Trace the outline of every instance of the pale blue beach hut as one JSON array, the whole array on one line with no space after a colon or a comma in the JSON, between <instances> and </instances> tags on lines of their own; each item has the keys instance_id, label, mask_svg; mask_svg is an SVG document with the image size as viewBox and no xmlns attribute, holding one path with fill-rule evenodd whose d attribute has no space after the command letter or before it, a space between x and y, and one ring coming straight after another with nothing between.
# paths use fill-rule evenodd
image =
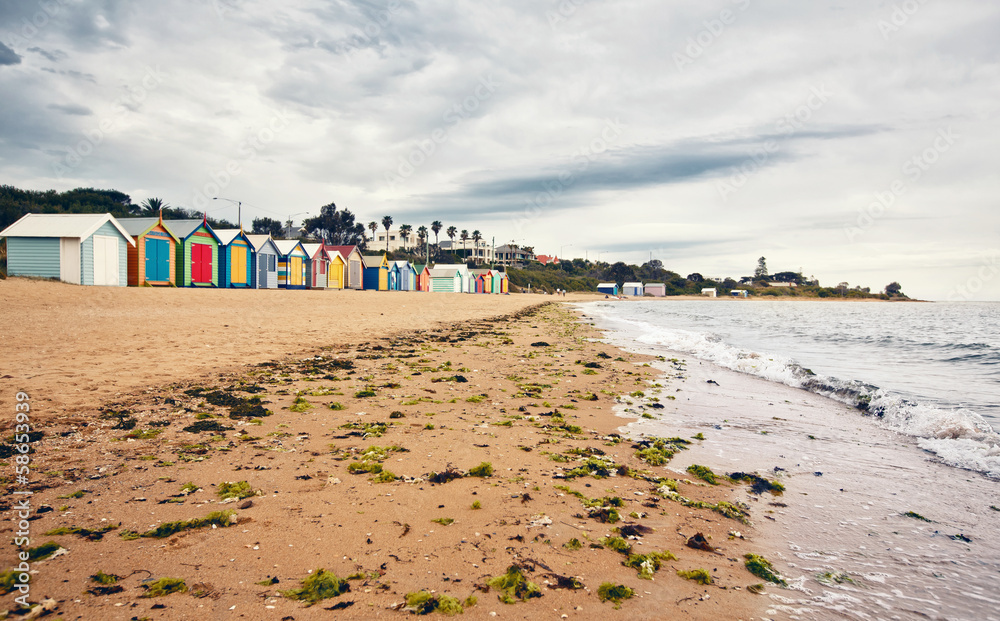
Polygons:
<instances>
[{"instance_id":1,"label":"pale blue beach hut","mask_svg":"<svg viewBox=\"0 0 1000 621\"><path fill-rule=\"evenodd\" d=\"M135 241L111 214L27 214L1 232L0 237L7 238L8 272L9 276L26 276L57 279L69 283L84 285L127 286L127 249L135 246Z\"/></svg>"}]
</instances>

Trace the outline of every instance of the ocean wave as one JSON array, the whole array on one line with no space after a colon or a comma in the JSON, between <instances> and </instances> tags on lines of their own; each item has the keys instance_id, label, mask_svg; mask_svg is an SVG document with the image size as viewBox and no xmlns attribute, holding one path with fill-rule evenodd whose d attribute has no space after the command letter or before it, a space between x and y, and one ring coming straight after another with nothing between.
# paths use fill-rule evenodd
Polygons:
<instances>
[{"instance_id":1,"label":"ocean wave","mask_svg":"<svg viewBox=\"0 0 1000 621\"><path fill-rule=\"evenodd\" d=\"M846 380L817 374L788 357L758 352L732 346L716 335L677 329L654 328L644 323L615 318L616 322L647 328L635 340L641 344L658 346L692 355L722 367L816 393L857 408L861 414L869 416L879 424L900 433L918 438L920 448L932 452L946 464L981 472L992 478L1000 478L1000 436L980 414L967 408L943 408L913 401L880 387L857 380Z\"/></svg>"}]
</instances>

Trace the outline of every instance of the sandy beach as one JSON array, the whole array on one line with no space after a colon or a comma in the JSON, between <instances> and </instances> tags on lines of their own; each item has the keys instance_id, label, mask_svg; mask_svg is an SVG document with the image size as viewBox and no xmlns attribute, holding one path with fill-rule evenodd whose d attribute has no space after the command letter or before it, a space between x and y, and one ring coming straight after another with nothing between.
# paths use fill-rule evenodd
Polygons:
<instances>
[{"instance_id":1,"label":"sandy beach","mask_svg":"<svg viewBox=\"0 0 1000 621\"><path fill-rule=\"evenodd\" d=\"M561 305L542 305L543 296L404 296L341 292L275 292L304 297L261 299L246 310L224 291L109 290L16 280L1 282L7 359L1 405L12 417L17 389L32 396L31 482L25 488L8 475L3 510L11 516L17 490L32 490L31 548L51 542L50 557L32 563L30 602L49 601L64 619L315 618L340 609L348 619L409 614L406 596L425 591L431 608L460 602L469 618L662 618L664 610L695 619L757 619L766 601L745 588L763 582L744 568L744 553L767 555L749 523L760 519L744 484L713 485L640 457L642 447L617 434L626 420L613 414L620 395L644 393L650 419L671 399L645 358L596 342L601 335ZM322 569L342 593L307 606L293 594ZM602 585L632 588L634 596L617 604L598 596ZM512 567L526 584L505 594L499 581ZM184 580L183 591L157 598L163 578ZM672 439L679 458L701 439ZM278 328L264 321L270 311L295 319ZM705 584L678 576L678 572L704 569ZM15 566L17 547L3 549L4 568ZM685 545L700 532L709 551ZM5 597L5 607L15 610L15 591ZM2 526L11 539L16 522Z\"/></svg>"}]
</instances>

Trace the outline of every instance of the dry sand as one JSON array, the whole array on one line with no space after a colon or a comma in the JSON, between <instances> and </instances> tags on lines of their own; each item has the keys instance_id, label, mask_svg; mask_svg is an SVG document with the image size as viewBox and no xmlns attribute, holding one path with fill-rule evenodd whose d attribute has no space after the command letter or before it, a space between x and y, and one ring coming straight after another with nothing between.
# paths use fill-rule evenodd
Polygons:
<instances>
[{"instance_id":1,"label":"dry sand","mask_svg":"<svg viewBox=\"0 0 1000 621\"><path fill-rule=\"evenodd\" d=\"M627 420L613 416L617 395L658 389L644 358L592 341L600 335L558 304L535 308L542 296L478 296L317 291L251 292L88 288L15 279L0 283L0 309L5 353L0 405L12 420L15 390L31 393L32 422L45 436L32 444L32 506L53 508L31 520L32 547L52 540L67 551L33 565L31 601L54 598L62 619L282 619L399 617L406 594L421 591L479 601L465 609L464 618L635 618L752 619L764 602L744 589L760 581L743 567L744 552L768 553L753 543L753 528L710 509L685 506L658 493L666 476L676 477L681 495L706 506L746 496L742 487L707 485L642 461L633 442L614 435ZM321 568L349 580L350 590L309 607L281 595ZM624 526L642 531L627 541L635 554L672 551L650 581L623 564L628 557L598 543ZM505 605L487 582L515 565L543 596ZM166 537L121 537L231 509L235 523L181 531ZM183 578L188 592L143 599L151 579ZM603 582L634 588L636 596L616 607L596 594ZM241 481L257 494L239 502L223 503L218 494L222 483ZM230 417L231 405L255 398L273 415L257 418ZM120 591L105 595L87 594L98 571L120 576ZM43 535L59 527L97 529L116 526L97 541L73 534ZM434 483L433 473L465 474L485 461L493 474ZM351 463L380 466L398 478L376 483L373 474L350 472ZM594 455L605 461L608 473L568 475ZM676 571L706 569L714 584L701 585L677 576ZM687 539L700 531L717 552L687 548ZM9 516L19 486L8 477L3 509ZM14 565L17 549L8 543L0 556L4 568ZM9 541L17 524L8 520L0 529ZM184 428L198 423L217 427L200 432ZM583 501L606 498L591 512ZM371 447L399 447L376 456ZM200 490L181 494L188 481Z\"/></svg>"}]
</instances>

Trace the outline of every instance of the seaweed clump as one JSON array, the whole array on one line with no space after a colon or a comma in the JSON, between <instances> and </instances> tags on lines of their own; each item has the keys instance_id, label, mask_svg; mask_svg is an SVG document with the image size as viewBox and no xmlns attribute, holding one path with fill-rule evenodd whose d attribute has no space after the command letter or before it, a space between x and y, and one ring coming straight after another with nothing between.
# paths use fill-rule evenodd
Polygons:
<instances>
[{"instance_id":1,"label":"seaweed clump","mask_svg":"<svg viewBox=\"0 0 1000 621\"><path fill-rule=\"evenodd\" d=\"M182 531L203 528L211 526L227 527L235 523L235 512L231 510L212 512L204 517L185 521L168 522L139 535L130 531L124 531L121 535L123 539L132 540L139 537L150 538L165 538Z\"/></svg>"},{"instance_id":2,"label":"seaweed clump","mask_svg":"<svg viewBox=\"0 0 1000 621\"><path fill-rule=\"evenodd\" d=\"M519 566L511 565L505 574L487 580L486 585L500 592L497 599L506 604L515 604L517 599L522 601L543 596L537 584L527 580Z\"/></svg>"},{"instance_id":3,"label":"seaweed clump","mask_svg":"<svg viewBox=\"0 0 1000 621\"><path fill-rule=\"evenodd\" d=\"M71 527L60 527L52 530L45 533L46 536L76 535L82 538L92 541L98 541L102 540L105 534L119 527L119 525L109 525L96 530L92 530L75 526Z\"/></svg>"},{"instance_id":4,"label":"seaweed clump","mask_svg":"<svg viewBox=\"0 0 1000 621\"><path fill-rule=\"evenodd\" d=\"M467 476L479 477L484 478L492 476L494 470L492 464L488 462L484 462L470 469Z\"/></svg>"},{"instance_id":5,"label":"seaweed clump","mask_svg":"<svg viewBox=\"0 0 1000 621\"><path fill-rule=\"evenodd\" d=\"M763 580L784 586L787 586L786 581L779 576L775 571L771 563L763 557L752 553L749 553L744 556L746 569L759 578Z\"/></svg>"},{"instance_id":6,"label":"seaweed clump","mask_svg":"<svg viewBox=\"0 0 1000 621\"><path fill-rule=\"evenodd\" d=\"M224 482L219 485L217 492L220 499L227 500L231 499L238 500L256 495L256 493L247 481L240 481L238 482Z\"/></svg>"},{"instance_id":7,"label":"seaweed clump","mask_svg":"<svg viewBox=\"0 0 1000 621\"><path fill-rule=\"evenodd\" d=\"M598 596L601 602L612 601L615 605L615 609L620 609L621 605L623 601L634 597L635 593L632 589L624 585L615 585L611 583L602 583L598 589Z\"/></svg>"},{"instance_id":8,"label":"seaweed clump","mask_svg":"<svg viewBox=\"0 0 1000 621\"><path fill-rule=\"evenodd\" d=\"M638 441L633 447L637 449L636 457L652 466L661 466L665 464L679 451L688 449L685 445L690 443L689 441L678 437L670 438L663 438L655 437Z\"/></svg>"},{"instance_id":9,"label":"seaweed clump","mask_svg":"<svg viewBox=\"0 0 1000 621\"><path fill-rule=\"evenodd\" d=\"M746 482L750 484L750 491L754 494L759 495L765 492L769 492L775 496L779 496L785 491L785 487L779 482L775 481L773 482L754 474L739 472L729 473L728 477L734 481Z\"/></svg>"},{"instance_id":10,"label":"seaweed clump","mask_svg":"<svg viewBox=\"0 0 1000 621\"><path fill-rule=\"evenodd\" d=\"M710 573L703 569L694 569L685 571L681 570L677 570L677 575L684 579L691 580L703 585L710 585L714 583Z\"/></svg>"},{"instance_id":11,"label":"seaweed clump","mask_svg":"<svg viewBox=\"0 0 1000 621\"><path fill-rule=\"evenodd\" d=\"M662 552L655 552L648 554L629 554L627 559L622 563L627 567L638 570L638 577L642 579L652 580L653 576L662 566L662 561L677 560L677 557L667 550Z\"/></svg>"},{"instance_id":12,"label":"seaweed clump","mask_svg":"<svg viewBox=\"0 0 1000 621\"><path fill-rule=\"evenodd\" d=\"M281 595L286 598L305 602L307 606L311 606L325 599L339 596L351 590L348 582L339 578L333 573L321 568L304 580L300 588L281 591Z\"/></svg>"},{"instance_id":13,"label":"seaweed clump","mask_svg":"<svg viewBox=\"0 0 1000 621\"><path fill-rule=\"evenodd\" d=\"M147 591L141 596L147 598L162 597L174 593L182 593L187 592L188 588L184 580L176 578L165 577L148 584L142 585Z\"/></svg>"},{"instance_id":14,"label":"seaweed clump","mask_svg":"<svg viewBox=\"0 0 1000 621\"><path fill-rule=\"evenodd\" d=\"M464 605L457 598L442 594L435 595L425 590L407 593L405 597L406 605L401 610L419 615L425 615L436 611L449 616L464 613L464 607L470 607L476 604L476 598L470 597L465 600Z\"/></svg>"},{"instance_id":15,"label":"seaweed clump","mask_svg":"<svg viewBox=\"0 0 1000 621\"><path fill-rule=\"evenodd\" d=\"M717 485L718 483L716 476L710 468L695 464L693 464L687 467L687 472L700 479L703 480L712 485Z\"/></svg>"}]
</instances>

